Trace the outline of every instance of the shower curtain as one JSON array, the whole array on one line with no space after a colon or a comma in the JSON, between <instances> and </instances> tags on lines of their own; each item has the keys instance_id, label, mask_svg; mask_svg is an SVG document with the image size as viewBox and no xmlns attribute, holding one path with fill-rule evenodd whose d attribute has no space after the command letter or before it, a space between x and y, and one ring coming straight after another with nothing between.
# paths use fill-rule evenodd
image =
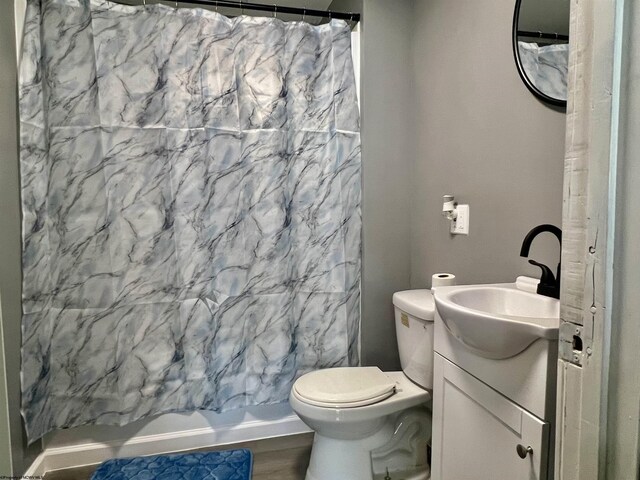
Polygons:
<instances>
[{"instance_id":1,"label":"shower curtain","mask_svg":"<svg viewBox=\"0 0 640 480\"><path fill-rule=\"evenodd\" d=\"M92 424L122 424L155 414L199 410L223 411L247 406L286 402L293 380L311 369L358 364L359 294L361 244L359 119L348 24L335 20L321 26L242 16L231 19L208 10L155 5L125 6L104 0L29 0L20 72L21 161L23 245L22 409L30 441L53 429Z\"/></svg>"}]
</instances>

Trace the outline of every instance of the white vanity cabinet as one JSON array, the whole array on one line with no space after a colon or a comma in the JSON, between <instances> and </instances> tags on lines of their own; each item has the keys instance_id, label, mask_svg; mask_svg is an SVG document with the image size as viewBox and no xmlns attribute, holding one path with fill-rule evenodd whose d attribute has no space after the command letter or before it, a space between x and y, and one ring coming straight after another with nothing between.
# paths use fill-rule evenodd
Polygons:
<instances>
[{"instance_id":1,"label":"white vanity cabinet","mask_svg":"<svg viewBox=\"0 0 640 480\"><path fill-rule=\"evenodd\" d=\"M434 367L432 457L432 480L553 480L554 434L558 345L556 329L552 328L559 319L530 317L528 325L516 307L527 306L529 302L532 315L541 313L534 306L558 301L514 290L510 285L439 287L435 290L436 310L434 328ZM512 309L517 311L497 314L480 311L481 306L488 310ZM526 335L528 331L541 332L540 337ZM537 320L546 328L534 326ZM450 315L444 321L442 315Z\"/></svg>"},{"instance_id":2,"label":"white vanity cabinet","mask_svg":"<svg viewBox=\"0 0 640 480\"><path fill-rule=\"evenodd\" d=\"M434 365L433 429L432 444L432 480L547 480L550 426L441 356L436 353Z\"/></svg>"}]
</instances>

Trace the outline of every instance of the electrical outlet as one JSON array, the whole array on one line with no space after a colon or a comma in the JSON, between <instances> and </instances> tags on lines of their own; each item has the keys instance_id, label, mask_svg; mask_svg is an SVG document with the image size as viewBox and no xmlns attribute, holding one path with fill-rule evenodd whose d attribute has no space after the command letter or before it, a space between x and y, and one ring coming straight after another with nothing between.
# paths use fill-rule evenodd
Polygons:
<instances>
[{"instance_id":1,"label":"electrical outlet","mask_svg":"<svg viewBox=\"0 0 640 480\"><path fill-rule=\"evenodd\" d=\"M451 221L450 233L452 234L469 235L469 220L470 210L469 205L457 205L456 208L457 218L453 221Z\"/></svg>"}]
</instances>

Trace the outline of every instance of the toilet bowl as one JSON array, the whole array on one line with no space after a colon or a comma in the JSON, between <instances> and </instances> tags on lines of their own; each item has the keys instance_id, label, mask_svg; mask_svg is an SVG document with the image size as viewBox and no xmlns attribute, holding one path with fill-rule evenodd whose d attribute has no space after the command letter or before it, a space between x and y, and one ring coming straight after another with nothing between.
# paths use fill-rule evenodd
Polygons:
<instances>
[{"instance_id":1,"label":"toilet bowl","mask_svg":"<svg viewBox=\"0 0 640 480\"><path fill-rule=\"evenodd\" d=\"M386 473L404 472L400 478L411 480L428 479L427 444L430 438L431 416L425 405L430 401L433 376L433 328L434 304L430 290L398 291L393 297L398 344L403 372L382 372L378 367L341 367L314 371L300 377L293 385L289 399L293 410L315 433L310 462L305 480L365 480L382 479Z\"/></svg>"}]
</instances>

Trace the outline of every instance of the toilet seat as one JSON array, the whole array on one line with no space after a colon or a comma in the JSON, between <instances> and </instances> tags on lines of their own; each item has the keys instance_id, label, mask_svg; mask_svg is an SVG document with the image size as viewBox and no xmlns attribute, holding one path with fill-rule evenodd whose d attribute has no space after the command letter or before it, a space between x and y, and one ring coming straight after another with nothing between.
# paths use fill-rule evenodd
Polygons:
<instances>
[{"instance_id":1,"label":"toilet seat","mask_svg":"<svg viewBox=\"0 0 640 480\"><path fill-rule=\"evenodd\" d=\"M330 408L350 408L366 406L383 401L395 393L396 383L377 367L341 367L314 371L299 378L293 385L293 393L302 401L311 405Z\"/></svg>"}]
</instances>

